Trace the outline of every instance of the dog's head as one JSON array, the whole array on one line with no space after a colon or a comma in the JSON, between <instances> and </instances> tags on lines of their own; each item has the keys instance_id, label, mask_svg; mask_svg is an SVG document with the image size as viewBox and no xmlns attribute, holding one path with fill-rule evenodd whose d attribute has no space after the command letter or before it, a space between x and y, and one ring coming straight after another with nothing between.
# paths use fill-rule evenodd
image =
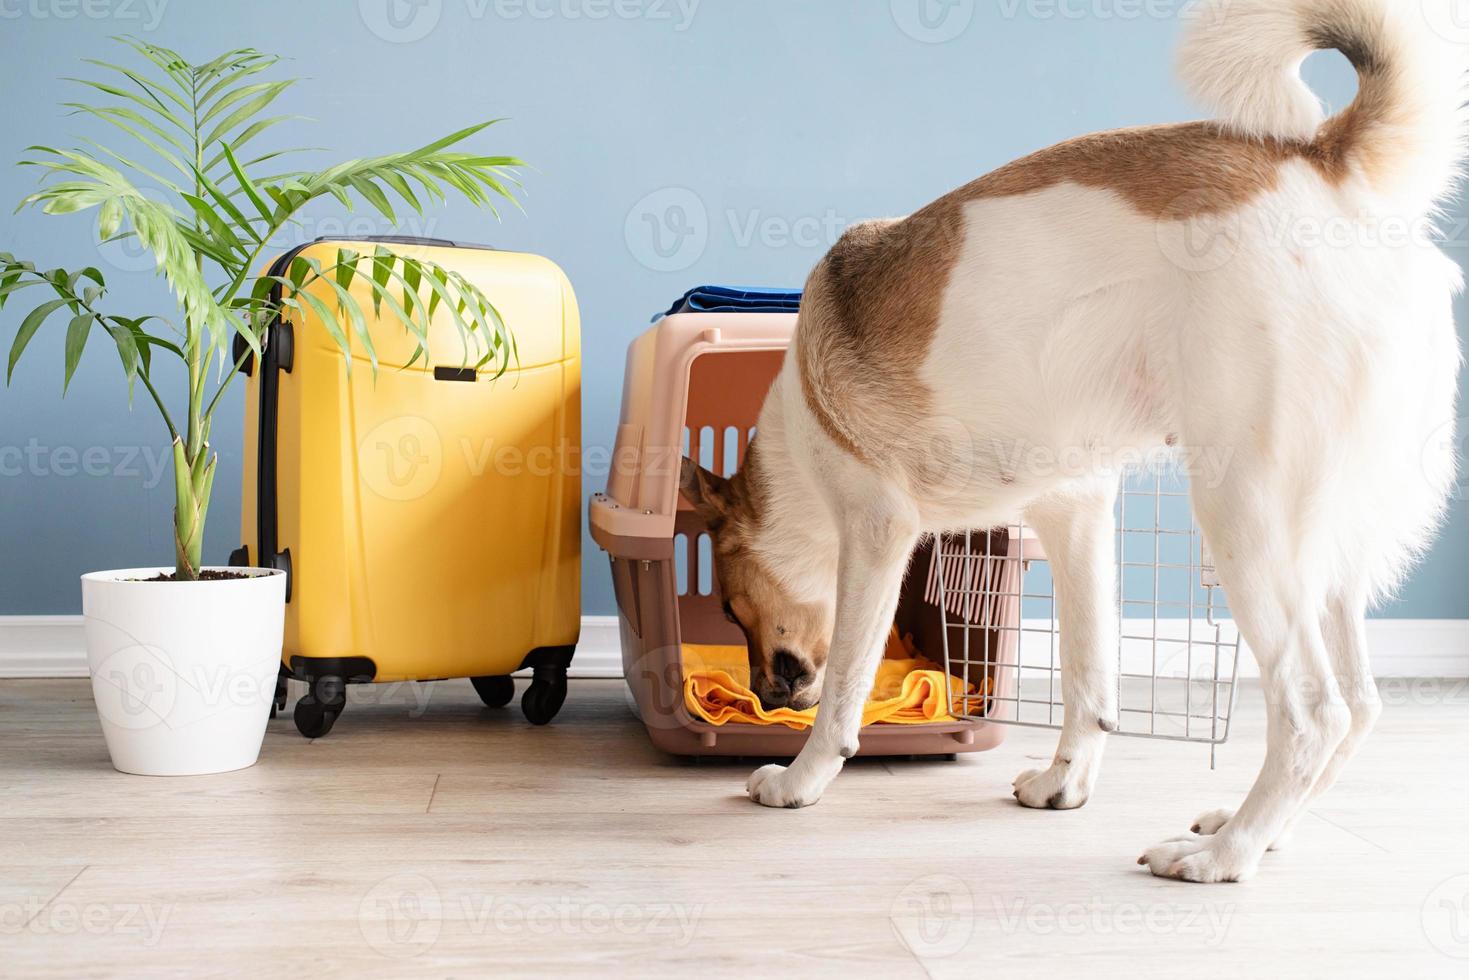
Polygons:
<instances>
[{"instance_id":1,"label":"dog's head","mask_svg":"<svg viewBox=\"0 0 1469 980\"><path fill-rule=\"evenodd\" d=\"M749 467L729 479L722 478L684 458L681 473L681 490L708 526L712 542L713 563L726 617L743 631L747 643L751 686L765 708L790 707L799 710L815 705L820 699L832 627L832 613L824 604L798 602L757 552L754 544L761 525L762 494L751 482Z\"/></svg>"}]
</instances>

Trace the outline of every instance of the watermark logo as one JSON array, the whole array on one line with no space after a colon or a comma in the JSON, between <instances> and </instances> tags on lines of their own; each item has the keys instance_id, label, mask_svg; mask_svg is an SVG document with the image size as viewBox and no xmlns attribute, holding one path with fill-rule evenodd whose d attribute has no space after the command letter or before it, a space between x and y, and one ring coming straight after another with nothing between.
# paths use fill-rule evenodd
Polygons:
<instances>
[{"instance_id":1,"label":"watermark logo","mask_svg":"<svg viewBox=\"0 0 1469 980\"><path fill-rule=\"evenodd\" d=\"M139 945L151 949L159 944L175 906L134 903L78 903L51 901L37 895L21 901L0 902L0 936L104 936L138 940Z\"/></svg>"},{"instance_id":2,"label":"watermark logo","mask_svg":"<svg viewBox=\"0 0 1469 980\"><path fill-rule=\"evenodd\" d=\"M373 950L386 957L398 959L414 958L429 950L438 940L443 924L443 906L438 889L430 879L420 874L399 874L381 880L366 893L359 904L358 917L359 929L364 939Z\"/></svg>"},{"instance_id":3,"label":"watermark logo","mask_svg":"<svg viewBox=\"0 0 1469 980\"><path fill-rule=\"evenodd\" d=\"M681 949L693 944L705 906L668 903L647 904L586 902L567 896L524 898L440 888L423 874L405 873L387 877L373 885L359 903L358 921L361 934L371 948L384 957L403 960L422 955L438 942L447 928L452 937L534 936L553 940L558 936L658 936L668 945Z\"/></svg>"},{"instance_id":4,"label":"watermark logo","mask_svg":"<svg viewBox=\"0 0 1469 980\"><path fill-rule=\"evenodd\" d=\"M1433 31L1446 40L1456 44L1469 44L1469 0L1421 0L1420 9L1427 23Z\"/></svg>"},{"instance_id":5,"label":"watermark logo","mask_svg":"<svg viewBox=\"0 0 1469 980\"><path fill-rule=\"evenodd\" d=\"M358 0L359 12L363 22L371 33L390 43L411 43L422 39L434 30L441 17L443 0Z\"/></svg>"},{"instance_id":6,"label":"watermark logo","mask_svg":"<svg viewBox=\"0 0 1469 980\"><path fill-rule=\"evenodd\" d=\"M975 5L974 0L890 0L891 15L895 23L904 34L922 43L934 44L943 43L957 38L967 30L973 18Z\"/></svg>"},{"instance_id":7,"label":"watermark logo","mask_svg":"<svg viewBox=\"0 0 1469 980\"><path fill-rule=\"evenodd\" d=\"M1053 483L1059 480L1083 479L1105 473L1121 477L1129 473L1169 472L1186 479L1192 484L1213 489L1221 486L1227 477L1235 455L1235 447L1200 445L1181 447L1155 447L1116 446L1093 440L1078 444L1050 444L992 439L988 441L989 452L999 463L1007 482L1032 483L1038 481Z\"/></svg>"},{"instance_id":8,"label":"watermark logo","mask_svg":"<svg viewBox=\"0 0 1469 980\"><path fill-rule=\"evenodd\" d=\"M1261 211L1259 218L1260 239L1270 247L1290 249L1298 253L1314 249L1397 249L1412 247L1424 249L1436 246L1452 248L1463 246L1463 220L1443 231L1431 216L1376 213L1363 210L1355 214L1271 212Z\"/></svg>"},{"instance_id":9,"label":"watermark logo","mask_svg":"<svg viewBox=\"0 0 1469 980\"><path fill-rule=\"evenodd\" d=\"M1060 20L1073 21L1089 20L1108 21L1169 20L1176 19L1186 21L1208 16L1216 21L1222 18L1231 0L998 0L1000 17L1009 21L1021 16L1040 21Z\"/></svg>"},{"instance_id":10,"label":"watermark logo","mask_svg":"<svg viewBox=\"0 0 1469 980\"><path fill-rule=\"evenodd\" d=\"M969 944L975 927L973 892L965 882L953 875L937 874L922 877L911 882L896 896L889 911L897 939L914 955L921 958L944 958L957 954Z\"/></svg>"},{"instance_id":11,"label":"watermark logo","mask_svg":"<svg viewBox=\"0 0 1469 980\"><path fill-rule=\"evenodd\" d=\"M438 483L443 471L443 448L439 432L429 420L416 416L398 416L385 421L370 431L360 442L358 448L358 463L361 480L377 495L391 501L404 502L419 499L431 492Z\"/></svg>"},{"instance_id":12,"label":"watermark logo","mask_svg":"<svg viewBox=\"0 0 1469 980\"><path fill-rule=\"evenodd\" d=\"M625 239L630 252L639 263L654 272L681 271L698 262L715 236L733 248L774 250L795 249L819 253L829 250L855 222L832 206L794 213L771 212L761 208L729 208L712 215L702 198L688 188L666 187L647 194L630 209L625 222Z\"/></svg>"},{"instance_id":13,"label":"watermark logo","mask_svg":"<svg viewBox=\"0 0 1469 980\"><path fill-rule=\"evenodd\" d=\"M439 223L437 219L412 213L398 215L395 221L389 221L375 211L360 211L346 214L326 214L318 216L305 216L292 221L277 230L267 241L270 249L280 252L323 239L347 243L363 241L378 236L401 236L413 238L437 238ZM386 242L383 247L391 251L399 247ZM373 246L369 246L361 251L371 252Z\"/></svg>"},{"instance_id":14,"label":"watermark logo","mask_svg":"<svg viewBox=\"0 0 1469 980\"><path fill-rule=\"evenodd\" d=\"M1044 936L1118 935L1186 936L1201 940L1206 946L1217 947L1226 940L1235 909L1235 904L1216 905L1184 903L1111 903L1095 897L1085 901L1058 903L1033 902L1024 898L1006 900L996 895L993 899L993 912L1002 932L1010 936L1020 932Z\"/></svg>"},{"instance_id":15,"label":"watermark logo","mask_svg":"<svg viewBox=\"0 0 1469 980\"><path fill-rule=\"evenodd\" d=\"M643 196L629 211L625 221L624 234L627 247L636 260L654 272L674 272L688 269L702 258L709 241L709 215L702 199L690 189L670 186Z\"/></svg>"},{"instance_id":16,"label":"watermark logo","mask_svg":"<svg viewBox=\"0 0 1469 980\"><path fill-rule=\"evenodd\" d=\"M1405 705L1469 705L1469 679L1462 678L1384 677L1374 681L1381 703L1388 706ZM1339 685L1345 690L1350 690L1350 678L1338 678Z\"/></svg>"},{"instance_id":17,"label":"watermark logo","mask_svg":"<svg viewBox=\"0 0 1469 980\"><path fill-rule=\"evenodd\" d=\"M1436 949L1447 956L1459 959L1469 959L1469 874L1460 874L1442 882L1426 897L1421 910L1422 924L1425 935Z\"/></svg>"},{"instance_id":18,"label":"watermark logo","mask_svg":"<svg viewBox=\"0 0 1469 980\"><path fill-rule=\"evenodd\" d=\"M475 22L491 17L499 21L585 21L598 22L610 20L640 21L671 26L675 33L685 32L692 26L701 0L464 0L455 10ZM442 17L444 0L359 0L359 14L371 33L390 43L411 43L423 39L436 29Z\"/></svg>"},{"instance_id":19,"label":"watermark logo","mask_svg":"<svg viewBox=\"0 0 1469 980\"><path fill-rule=\"evenodd\" d=\"M99 716L105 724L128 731L142 731L162 725L179 731L210 717L240 709L265 708L274 692L279 664L274 654L236 663L226 656L216 663L190 662L189 656L175 656L155 645L136 641L120 629L90 615L87 620L88 637L117 636L120 645L92 667L92 692Z\"/></svg>"},{"instance_id":20,"label":"watermark logo","mask_svg":"<svg viewBox=\"0 0 1469 980\"><path fill-rule=\"evenodd\" d=\"M704 906L667 903L640 905L629 903L615 904L576 901L566 896L540 900L523 900L484 895L464 895L459 898L457 913L469 933L476 935L488 934L545 936L566 935L608 935L661 937L674 948L687 948L695 939Z\"/></svg>"},{"instance_id":21,"label":"watermark logo","mask_svg":"<svg viewBox=\"0 0 1469 980\"><path fill-rule=\"evenodd\" d=\"M449 471L456 480L544 480L584 476L605 482L613 472L626 473L639 469L639 455L628 447L619 453L598 445L583 446L562 438L552 441L499 439L494 432L505 430L503 425L490 432L444 432L423 416L393 416L376 424L357 445L357 465L360 479L375 494L390 501L417 501L434 490ZM476 384L510 384L504 379ZM5 460L0 446L0 464ZM466 426L478 420L468 419Z\"/></svg>"},{"instance_id":22,"label":"watermark logo","mask_svg":"<svg viewBox=\"0 0 1469 980\"><path fill-rule=\"evenodd\" d=\"M1469 222L1462 218L1444 226L1429 216L1360 210L1355 213L1260 210L1241 211L1217 189L1192 189L1170 202L1156 220L1155 232L1159 248L1171 263L1187 272L1212 272L1231 262L1248 242L1252 250L1284 250L1304 265L1312 253L1339 251L1399 251L1405 249L1464 249L1469 231Z\"/></svg>"},{"instance_id":23,"label":"watermark logo","mask_svg":"<svg viewBox=\"0 0 1469 980\"><path fill-rule=\"evenodd\" d=\"M1215 193L1205 190L1187 192L1172 200L1155 222L1155 239L1159 249L1167 260L1182 271L1193 273L1207 273L1222 268L1234 259L1241 247L1242 229L1238 211L1219 209Z\"/></svg>"},{"instance_id":24,"label":"watermark logo","mask_svg":"<svg viewBox=\"0 0 1469 980\"><path fill-rule=\"evenodd\" d=\"M689 717L684 694L684 677L680 649L664 647L649 651L625 671L630 683L624 689L628 706L646 727L665 731L679 730L685 726ZM632 694L635 686L641 698Z\"/></svg>"},{"instance_id":25,"label":"watermark logo","mask_svg":"<svg viewBox=\"0 0 1469 980\"><path fill-rule=\"evenodd\" d=\"M178 674L168 654L153 645L131 644L122 647L107 656L92 672L94 697L99 714L103 719L122 729L135 731L149 729L167 719L173 711L178 697Z\"/></svg>"},{"instance_id":26,"label":"watermark logo","mask_svg":"<svg viewBox=\"0 0 1469 980\"><path fill-rule=\"evenodd\" d=\"M832 208L828 208L822 212L789 216L766 213L758 208L742 213L731 208L724 213L732 241L738 248L747 248L757 244L768 249L792 248L829 250L853 222Z\"/></svg>"},{"instance_id":27,"label":"watermark logo","mask_svg":"<svg viewBox=\"0 0 1469 980\"><path fill-rule=\"evenodd\" d=\"M692 24L701 0L468 0L471 17L483 17L487 6L502 20L515 20L524 17L535 20L561 19L574 21L635 20L671 24L674 33L686 32Z\"/></svg>"},{"instance_id":28,"label":"watermark logo","mask_svg":"<svg viewBox=\"0 0 1469 980\"><path fill-rule=\"evenodd\" d=\"M126 480L141 480L145 489L151 490L161 484L171 473L172 461L171 450L148 446L48 446L32 436L24 446L0 445L0 478L51 478L70 479L81 477Z\"/></svg>"}]
</instances>

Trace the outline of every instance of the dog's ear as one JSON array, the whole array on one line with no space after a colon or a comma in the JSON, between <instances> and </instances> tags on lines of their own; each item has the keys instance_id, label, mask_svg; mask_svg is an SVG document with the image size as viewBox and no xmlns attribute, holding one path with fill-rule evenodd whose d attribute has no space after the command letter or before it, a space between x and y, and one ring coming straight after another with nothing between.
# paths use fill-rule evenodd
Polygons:
<instances>
[{"instance_id":1,"label":"dog's ear","mask_svg":"<svg viewBox=\"0 0 1469 980\"><path fill-rule=\"evenodd\" d=\"M713 524L727 517L733 508L733 498L729 480L718 476L685 456L681 461L680 489L683 494L694 506L696 511L709 523Z\"/></svg>"}]
</instances>

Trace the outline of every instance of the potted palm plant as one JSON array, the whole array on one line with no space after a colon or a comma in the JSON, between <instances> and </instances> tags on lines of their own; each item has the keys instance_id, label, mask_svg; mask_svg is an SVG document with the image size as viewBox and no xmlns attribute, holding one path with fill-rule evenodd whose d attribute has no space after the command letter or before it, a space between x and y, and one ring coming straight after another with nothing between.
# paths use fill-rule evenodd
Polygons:
<instances>
[{"instance_id":1,"label":"potted palm plant","mask_svg":"<svg viewBox=\"0 0 1469 980\"><path fill-rule=\"evenodd\" d=\"M298 260L282 275L263 274L270 253L310 203L332 198L348 209L362 200L393 225L396 207L421 214L452 191L493 212L496 198L513 202L517 159L462 150L461 145L495 121L474 125L407 152L354 160L316 171L276 170L285 150L259 151L257 139L291 116L266 115L293 81L269 78L279 58L246 48L195 64L162 47L123 37L129 64L88 61L103 77L80 81L90 101L66 103L73 112L125 140L112 146L86 139L76 148L31 147L23 164L42 171L41 188L20 203L56 215L95 210L99 242L126 241L150 254L177 303L170 316L116 311L106 279L94 264L48 269L0 252L0 308L20 294L41 300L19 319L8 349L7 384L30 341L47 324L64 324L64 392L93 337L115 349L132 395L139 385L161 418L172 444L175 500L173 566L89 573L82 578L84 617L93 690L112 762L122 772L167 775L228 771L255 763L272 703L282 638L285 581L279 570L208 567L203 562L204 530L218 465L210 434L222 397L246 360L261 355L272 321L313 312L326 321L344 357L372 350L364 302L410 331L424 354L433 317L451 317L464 344L466 362L505 370L514 342L491 300L466 280L428 261L376 245L370 253L339 249L334 263ZM337 299L335 311L305 287L327 282Z\"/></svg>"}]
</instances>

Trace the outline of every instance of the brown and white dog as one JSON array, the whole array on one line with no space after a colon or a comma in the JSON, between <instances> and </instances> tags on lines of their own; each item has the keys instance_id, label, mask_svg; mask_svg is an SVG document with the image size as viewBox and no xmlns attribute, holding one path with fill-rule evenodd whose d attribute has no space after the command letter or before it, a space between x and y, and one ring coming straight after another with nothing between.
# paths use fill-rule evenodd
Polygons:
<instances>
[{"instance_id":1,"label":"brown and white dog","mask_svg":"<svg viewBox=\"0 0 1469 980\"><path fill-rule=\"evenodd\" d=\"M1243 879L1357 750L1380 710L1364 638L1365 610L1396 585L1439 521L1453 477L1452 426L1460 354L1450 307L1461 274L1420 230L1455 182L1464 151L1463 72L1456 51L1429 30L1417 0L1222 0L1198 10L1182 50L1181 75L1219 120L1083 136L1012 163L906 217L852 227L810 274L793 346L770 393L743 470L726 482L686 462L682 487L712 526L717 573L729 614L748 634L753 684L767 704L822 705L811 739L790 767L764 766L748 780L750 798L769 807L812 805L857 749L861 714L911 551L925 533L1002 525L1023 513L1053 562L1061 626L1066 718L1053 764L1018 777L1014 793L1025 807L1070 809L1085 804L1098 776L1106 734L1117 726L1113 533L1120 460L1143 458L1159 446L1182 455L1220 449L1229 466L1192 486L1193 503L1244 637L1260 664L1269 716L1267 760L1240 809L1205 813L1193 834L1149 848L1141 859L1154 874L1204 882ZM1330 120L1298 76L1304 56L1318 48L1340 49L1361 76L1356 101Z\"/></svg>"}]
</instances>

